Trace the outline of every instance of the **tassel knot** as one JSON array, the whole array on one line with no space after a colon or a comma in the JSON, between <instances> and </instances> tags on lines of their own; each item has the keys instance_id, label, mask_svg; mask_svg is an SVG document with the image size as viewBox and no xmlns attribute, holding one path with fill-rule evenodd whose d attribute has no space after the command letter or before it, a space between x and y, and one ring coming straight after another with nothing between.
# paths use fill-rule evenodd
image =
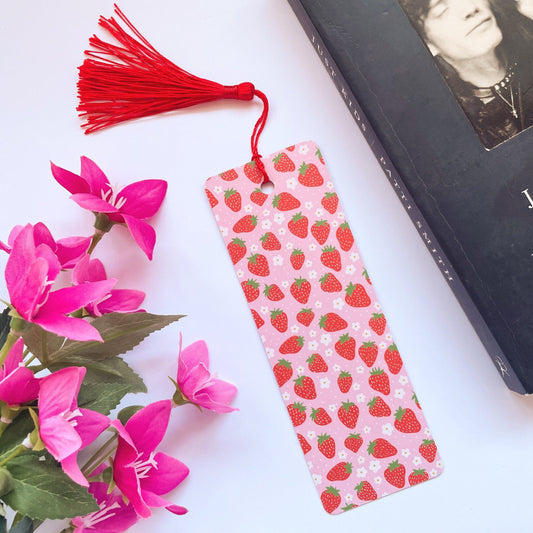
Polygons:
<instances>
[{"instance_id":1,"label":"tassel knot","mask_svg":"<svg viewBox=\"0 0 533 533\"><path fill-rule=\"evenodd\" d=\"M255 93L255 88L253 84L249 82L245 82L237 85L231 86L223 86L223 99L248 100L253 100Z\"/></svg>"}]
</instances>

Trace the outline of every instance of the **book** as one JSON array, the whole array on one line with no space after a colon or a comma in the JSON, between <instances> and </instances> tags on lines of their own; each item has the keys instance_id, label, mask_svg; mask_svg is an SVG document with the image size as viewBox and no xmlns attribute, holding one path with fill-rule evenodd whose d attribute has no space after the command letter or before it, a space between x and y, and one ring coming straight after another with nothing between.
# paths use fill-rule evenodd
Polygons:
<instances>
[{"instance_id":1,"label":"book","mask_svg":"<svg viewBox=\"0 0 533 533\"><path fill-rule=\"evenodd\" d=\"M288 0L319 56L429 250L463 308L508 387L519 394L533 393L533 193L533 100L532 19L517 10L520 2L481 0L465 2L418 0ZM454 49L454 27L468 42ZM467 47L473 43L481 52L466 58ZM453 12L473 5L472 12ZM482 52L485 70L478 69ZM461 34L463 20L470 25ZM445 41L438 41L444 27Z\"/></svg>"}]
</instances>

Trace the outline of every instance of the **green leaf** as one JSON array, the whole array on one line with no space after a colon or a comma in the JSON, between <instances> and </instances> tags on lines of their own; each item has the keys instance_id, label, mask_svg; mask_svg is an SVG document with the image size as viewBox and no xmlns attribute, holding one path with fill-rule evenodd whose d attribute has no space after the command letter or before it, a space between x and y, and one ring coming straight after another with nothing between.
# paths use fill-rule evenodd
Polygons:
<instances>
[{"instance_id":1,"label":"green leaf","mask_svg":"<svg viewBox=\"0 0 533 533\"><path fill-rule=\"evenodd\" d=\"M7 338L8 334L10 330L11 317L9 315L10 309L6 307L0 315L0 347L3 346Z\"/></svg>"},{"instance_id":2,"label":"green leaf","mask_svg":"<svg viewBox=\"0 0 533 533\"><path fill-rule=\"evenodd\" d=\"M34 529L33 521L30 517L26 516L8 531L11 533L33 533Z\"/></svg>"},{"instance_id":3,"label":"green leaf","mask_svg":"<svg viewBox=\"0 0 533 533\"><path fill-rule=\"evenodd\" d=\"M20 445L27 436L28 434L32 432L34 428L34 424L28 411L26 410L17 416L0 437L0 461L6 457Z\"/></svg>"},{"instance_id":4,"label":"green leaf","mask_svg":"<svg viewBox=\"0 0 533 533\"><path fill-rule=\"evenodd\" d=\"M7 522L5 517L1 515L0 520L0 533L6 533L7 529Z\"/></svg>"},{"instance_id":5,"label":"green leaf","mask_svg":"<svg viewBox=\"0 0 533 533\"><path fill-rule=\"evenodd\" d=\"M126 384L117 384L105 383L88 385L82 384L78 396L78 406L85 409L89 409L107 415L118 405L124 396L130 392L130 385Z\"/></svg>"},{"instance_id":6,"label":"green leaf","mask_svg":"<svg viewBox=\"0 0 533 533\"><path fill-rule=\"evenodd\" d=\"M14 482L14 489L3 497L5 503L15 510L33 519L39 520L71 518L88 514L99 509L95 499L88 493L87 489L77 484L65 475L60 468L45 461L41 461L37 455L27 454L12 459L6 466L13 476Z\"/></svg>"},{"instance_id":7,"label":"green leaf","mask_svg":"<svg viewBox=\"0 0 533 533\"><path fill-rule=\"evenodd\" d=\"M117 418L124 426L127 422L132 416L143 408L143 406L139 405L134 405L123 408L119 413L118 412Z\"/></svg>"}]
</instances>

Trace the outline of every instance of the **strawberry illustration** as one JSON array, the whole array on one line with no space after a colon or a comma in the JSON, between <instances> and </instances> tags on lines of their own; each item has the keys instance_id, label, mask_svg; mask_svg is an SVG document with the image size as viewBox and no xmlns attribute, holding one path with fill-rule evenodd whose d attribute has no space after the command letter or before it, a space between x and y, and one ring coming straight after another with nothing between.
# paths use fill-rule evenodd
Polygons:
<instances>
[{"instance_id":1,"label":"strawberry illustration","mask_svg":"<svg viewBox=\"0 0 533 533\"><path fill-rule=\"evenodd\" d=\"M349 333L344 333L335 344L334 347L338 355L348 360L353 360L355 357L355 353L356 343L355 338L351 337Z\"/></svg>"},{"instance_id":2,"label":"strawberry illustration","mask_svg":"<svg viewBox=\"0 0 533 533\"><path fill-rule=\"evenodd\" d=\"M357 494L358 498L363 501L371 501L377 499L377 495L372 485L367 481L363 481L355 487Z\"/></svg>"},{"instance_id":3,"label":"strawberry illustration","mask_svg":"<svg viewBox=\"0 0 533 533\"><path fill-rule=\"evenodd\" d=\"M287 226L290 232L297 237L304 239L308 236L308 218L300 212L295 214L289 222Z\"/></svg>"},{"instance_id":4,"label":"strawberry illustration","mask_svg":"<svg viewBox=\"0 0 533 533\"><path fill-rule=\"evenodd\" d=\"M225 203L232 211L237 212L241 210L242 204L241 194L234 189L228 189L224 191L224 199Z\"/></svg>"},{"instance_id":5,"label":"strawberry illustration","mask_svg":"<svg viewBox=\"0 0 533 533\"><path fill-rule=\"evenodd\" d=\"M306 439L301 434L297 434L298 439L304 455L311 451L312 447Z\"/></svg>"},{"instance_id":6,"label":"strawberry illustration","mask_svg":"<svg viewBox=\"0 0 533 533\"><path fill-rule=\"evenodd\" d=\"M385 354L385 360L387 364L388 368L391 373L395 375L399 373L403 365L403 362L400 355L398 350L395 344L392 344L386 349Z\"/></svg>"},{"instance_id":7,"label":"strawberry illustration","mask_svg":"<svg viewBox=\"0 0 533 533\"><path fill-rule=\"evenodd\" d=\"M245 243L245 241L238 238L233 238L231 242L226 246L233 264L237 264L246 254L247 250Z\"/></svg>"},{"instance_id":8,"label":"strawberry illustration","mask_svg":"<svg viewBox=\"0 0 533 533\"><path fill-rule=\"evenodd\" d=\"M281 387L290 380L293 374L292 364L285 359L281 359L274 365L273 370L274 374L279 387Z\"/></svg>"},{"instance_id":9,"label":"strawberry illustration","mask_svg":"<svg viewBox=\"0 0 533 533\"><path fill-rule=\"evenodd\" d=\"M357 453L361 447L363 443L363 439L361 438L360 434L353 434L353 433L348 435L344 441L344 446L350 450L355 453Z\"/></svg>"},{"instance_id":10,"label":"strawberry illustration","mask_svg":"<svg viewBox=\"0 0 533 533\"><path fill-rule=\"evenodd\" d=\"M351 503L348 504L341 508L343 512L345 512L358 507L358 505Z\"/></svg>"},{"instance_id":11,"label":"strawberry illustration","mask_svg":"<svg viewBox=\"0 0 533 533\"><path fill-rule=\"evenodd\" d=\"M275 170L279 172L290 172L295 170L295 166L293 161L284 152L280 152L277 156L273 158L274 166Z\"/></svg>"},{"instance_id":12,"label":"strawberry illustration","mask_svg":"<svg viewBox=\"0 0 533 533\"><path fill-rule=\"evenodd\" d=\"M409 408L405 408L405 409L400 406L395 413L395 420L394 425L397 430L404 433L418 433L421 429L421 425L416 416L414 412Z\"/></svg>"},{"instance_id":13,"label":"strawberry illustration","mask_svg":"<svg viewBox=\"0 0 533 533\"><path fill-rule=\"evenodd\" d=\"M248 279L248 280L241 282L241 286L244 292L246 298L248 302L252 302L258 298L260 294L259 288L259 284L256 280Z\"/></svg>"},{"instance_id":14,"label":"strawberry illustration","mask_svg":"<svg viewBox=\"0 0 533 533\"><path fill-rule=\"evenodd\" d=\"M316 156L322 164L325 164L320 149L317 148L316 152L315 153Z\"/></svg>"},{"instance_id":15,"label":"strawberry illustration","mask_svg":"<svg viewBox=\"0 0 533 533\"><path fill-rule=\"evenodd\" d=\"M326 273L320 279L321 288L324 292L328 292L330 293L334 292L338 292L342 290L342 285L338 279L336 278L334 274L330 273Z\"/></svg>"},{"instance_id":16,"label":"strawberry illustration","mask_svg":"<svg viewBox=\"0 0 533 533\"><path fill-rule=\"evenodd\" d=\"M364 287L360 284L354 284L350 282L345 290L346 294L345 299L346 303L351 306L356 308L367 307L371 304L371 300L366 291Z\"/></svg>"},{"instance_id":17,"label":"strawberry illustration","mask_svg":"<svg viewBox=\"0 0 533 533\"><path fill-rule=\"evenodd\" d=\"M308 367L311 372L317 373L328 372L328 366L323 358L320 354L315 353L309 357L306 361L308 363Z\"/></svg>"},{"instance_id":18,"label":"strawberry illustration","mask_svg":"<svg viewBox=\"0 0 533 533\"><path fill-rule=\"evenodd\" d=\"M269 251L276 250L281 250L281 245L278 239L275 234L271 232L268 232L259 238L262 243L262 248Z\"/></svg>"},{"instance_id":19,"label":"strawberry illustration","mask_svg":"<svg viewBox=\"0 0 533 533\"><path fill-rule=\"evenodd\" d=\"M248 258L248 269L252 274L263 277L268 276L270 273L268 261L264 255L260 254L254 254Z\"/></svg>"},{"instance_id":20,"label":"strawberry illustration","mask_svg":"<svg viewBox=\"0 0 533 533\"><path fill-rule=\"evenodd\" d=\"M257 329L261 328L264 324L265 323L263 319L256 310L252 309L251 310Z\"/></svg>"},{"instance_id":21,"label":"strawberry illustration","mask_svg":"<svg viewBox=\"0 0 533 533\"><path fill-rule=\"evenodd\" d=\"M378 353L378 348L375 342L371 341L370 342L366 342L361 346L360 346L358 351L359 355L363 361L368 367L372 367L376 360Z\"/></svg>"},{"instance_id":22,"label":"strawberry illustration","mask_svg":"<svg viewBox=\"0 0 533 533\"><path fill-rule=\"evenodd\" d=\"M232 169L221 173L220 176L224 181L232 181L238 178L238 175L236 171Z\"/></svg>"},{"instance_id":23,"label":"strawberry illustration","mask_svg":"<svg viewBox=\"0 0 533 533\"><path fill-rule=\"evenodd\" d=\"M218 205L218 201L211 191L207 189L205 189L206 194L208 198L210 205L212 208Z\"/></svg>"},{"instance_id":24,"label":"strawberry illustration","mask_svg":"<svg viewBox=\"0 0 533 533\"><path fill-rule=\"evenodd\" d=\"M376 396L370 400L367 405L369 408L369 412L372 416L377 417L385 417L391 415L391 410L388 404L380 397Z\"/></svg>"},{"instance_id":25,"label":"strawberry illustration","mask_svg":"<svg viewBox=\"0 0 533 533\"><path fill-rule=\"evenodd\" d=\"M262 206L265 202L268 197L269 196L260 189L261 188L256 188L250 195L250 200L254 203L260 206Z\"/></svg>"},{"instance_id":26,"label":"strawberry illustration","mask_svg":"<svg viewBox=\"0 0 533 533\"><path fill-rule=\"evenodd\" d=\"M271 311L271 323L274 328L279 332L283 332L287 331L288 327L288 318L285 312L279 309L274 309L276 310Z\"/></svg>"},{"instance_id":27,"label":"strawberry illustration","mask_svg":"<svg viewBox=\"0 0 533 533\"><path fill-rule=\"evenodd\" d=\"M321 407L317 409L312 408L310 417L317 425L324 426L329 424L333 421L325 409Z\"/></svg>"},{"instance_id":28,"label":"strawberry illustration","mask_svg":"<svg viewBox=\"0 0 533 533\"><path fill-rule=\"evenodd\" d=\"M288 147L287 146L286 150L292 152L295 150L295 145L292 145Z\"/></svg>"},{"instance_id":29,"label":"strawberry illustration","mask_svg":"<svg viewBox=\"0 0 533 533\"><path fill-rule=\"evenodd\" d=\"M412 486L423 482L428 480L429 476L425 469L416 469L412 471L408 478L409 484Z\"/></svg>"},{"instance_id":30,"label":"strawberry illustration","mask_svg":"<svg viewBox=\"0 0 533 533\"><path fill-rule=\"evenodd\" d=\"M295 279L290 288L291 295L300 303L305 304L308 302L311 291L311 284L305 278L299 278Z\"/></svg>"},{"instance_id":31,"label":"strawberry illustration","mask_svg":"<svg viewBox=\"0 0 533 533\"><path fill-rule=\"evenodd\" d=\"M327 246L322 249L322 253L320 259L323 265L336 271L340 271L342 267L341 263L341 259L339 251L333 246Z\"/></svg>"},{"instance_id":32,"label":"strawberry illustration","mask_svg":"<svg viewBox=\"0 0 533 533\"><path fill-rule=\"evenodd\" d=\"M314 318L314 312L309 308L303 308L297 313L296 318L297 321L307 327L310 325Z\"/></svg>"},{"instance_id":33,"label":"strawberry illustration","mask_svg":"<svg viewBox=\"0 0 533 533\"><path fill-rule=\"evenodd\" d=\"M296 402L291 404L287 407L288 412L290 416L293 426L296 427L304 423L306 419L306 407L300 403Z\"/></svg>"},{"instance_id":34,"label":"strawberry illustration","mask_svg":"<svg viewBox=\"0 0 533 533\"><path fill-rule=\"evenodd\" d=\"M436 456L437 451L437 447L433 439L424 439L419 447L419 453L430 463L434 461Z\"/></svg>"},{"instance_id":35,"label":"strawberry illustration","mask_svg":"<svg viewBox=\"0 0 533 533\"><path fill-rule=\"evenodd\" d=\"M344 251L349 251L352 247L354 243L354 238L348 223L344 222L337 228L336 233L336 237L339 243L340 248Z\"/></svg>"},{"instance_id":36,"label":"strawberry illustration","mask_svg":"<svg viewBox=\"0 0 533 533\"><path fill-rule=\"evenodd\" d=\"M311 233L315 238L320 245L322 245L326 242L330 232L330 226L327 220L319 220L314 222L314 223L311 227Z\"/></svg>"},{"instance_id":37,"label":"strawberry illustration","mask_svg":"<svg viewBox=\"0 0 533 533\"><path fill-rule=\"evenodd\" d=\"M336 313L331 312L324 315L320 317L319 323L319 327L327 332L333 332L348 328L348 325L346 321Z\"/></svg>"},{"instance_id":38,"label":"strawberry illustration","mask_svg":"<svg viewBox=\"0 0 533 533\"><path fill-rule=\"evenodd\" d=\"M388 483L398 488L402 488L405 486L405 482L406 470L404 465L400 464L398 460L395 460L390 463L387 468L384 472L384 476Z\"/></svg>"},{"instance_id":39,"label":"strawberry illustration","mask_svg":"<svg viewBox=\"0 0 533 533\"><path fill-rule=\"evenodd\" d=\"M350 389L353 383L353 379L349 371L341 371L337 379L337 383L340 391L343 393L347 393Z\"/></svg>"},{"instance_id":40,"label":"strawberry illustration","mask_svg":"<svg viewBox=\"0 0 533 533\"><path fill-rule=\"evenodd\" d=\"M349 478L352 472L352 464L345 462L339 462L333 467L329 471L326 476L329 481L343 481Z\"/></svg>"},{"instance_id":41,"label":"strawberry illustration","mask_svg":"<svg viewBox=\"0 0 533 533\"><path fill-rule=\"evenodd\" d=\"M272 203L273 207L281 211L288 211L296 209L301 206L301 202L291 194L287 192L283 192L274 196Z\"/></svg>"},{"instance_id":42,"label":"strawberry illustration","mask_svg":"<svg viewBox=\"0 0 533 533\"><path fill-rule=\"evenodd\" d=\"M298 170L299 174L298 177L298 181L303 185L309 187L315 187L323 185L324 180L317 167L313 163L307 164L304 161Z\"/></svg>"},{"instance_id":43,"label":"strawberry illustration","mask_svg":"<svg viewBox=\"0 0 533 533\"><path fill-rule=\"evenodd\" d=\"M257 225L257 217L254 215L246 215L238 220L233 227L233 231L236 233L245 233L253 231Z\"/></svg>"},{"instance_id":44,"label":"strawberry illustration","mask_svg":"<svg viewBox=\"0 0 533 533\"><path fill-rule=\"evenodd\" d=\"M335 441L330 435L326 434L322 434L318 436L318 448L321 453L327 458L331 459L335 456L336 448Z\"/></svg>"},{"instance_id":45,"label":"strawberry illustration","mask_svg":"<svg viewBox=\"0 0 533 533\"><path fill-rule=\"evenodd\" d=\"M326 511L330 514L338 508L341 502L341 498L338 490L334 487L330 486L325 489L321 494L320 498L323 506Z\"/></svg>"},{"instance_id":46,"label":"strawberry illustration","mask_svg":"<svg viewBox=\"0 0 533 533\"><path fill-rule=\"evenodd\" d=\"M381 335L384 333L386 326L386 320L383 314L374 313L370 319L368 323L370 327L377 335Z\"/></svg>"},{"instance_id":47,"label":"strawberry illustration","mask_svg":"<svg viewBox=\"0 0 533 533\"><path fill-rule=\"evenodd\" d=\"M385 395L390 395L390 381L388 375L382 369L378 368L373 368L370 373L370 376L368 382L372 389Z\"/></svg>"},{"instance_id":48,"label":"strawberry illustration","mask_svg":"<svg viewBox=\"0 0 533 533\"><path fill-rule=\"evenodd\" d=\"M254 183L260 184L263 180L263 175L260 169L256 165L255 161L251 161L244 166L244 172L247 178Z\"/></svg>"},{"instance_id":49,"label":"strawberry illustration","mask_svg":"<svg viewBox=\"0 0 533 533\"><path fill-rule=\"evenodd\" d=\"M398 453L397 448L385 439L381 438L377 438L376 440L372 441L368 444L367 450L368 454L373 456L376 458L385 458L394 456Z\"/></svg>"},{"instance_id":50,"label":"strawberry illustration","mask_svg":"<svg viewBox=\"0 0 533 533\"><path fill-rule=\"evenodd\" d=\"M283 342L279 349L279 352L284 355L298 353L302 349L304 342L304 338L297 336L291 336Z\"/></svg>"},{"instance_id":51,"label":"strawberry illustration","mask_svg":"<svg viewBox=\"0 0 533 533\"><path fill-rule=\"evenodd\" d=\"M326 192L324 196L321 201L322 206L330 213L334 215L337 210L339 201L336 192Z\"/></svg>"},{"instance_id":52,"label":"strawberry illustration","mask_svg":"<svg viewBox=\"0 0 533 533\"><path fill-rule=\"evenodd\" d=\"M371 279L370 278L366 269L365 268L362 272L362 276L365 278L368 283L372 285Z\"/></svg>"},{"instance_id":53,"label":"strawberry illustration","mask_svg":"<svg viewBox=\"0 0 533 533\"><path fill-rule=\"evenodd\" d=\"M272 301L278 301L282 300L285 296L283 292L279 287L277 284L275 284L269 285L265 284L264 293L267 298Z\"/></svg>"},{"instance_id":54,"label":"strawberry illustration","mask_svg":"<svg viewBox=\"0 0 533 533\"><path fill-rule=\"evenodd\" d=\"M347 401L343 402L337 413L338 417L342 424L351 429L355 428L358 420L359 414L359 409L353 402Z\"/></svg>"},{"instance_id":55,"label":"strawberry illustration","mask_svg":"<svg viewBox=\"0 0 533 533\"><path fill-rule=\"evenodd\" d=\"M305 261L305 255L302 250L298 249L293 249L292 254L291 252L290 260L291 264L295 270L300 270L303 265Z\"/></svg>"},{"instance_id":56,"label":"strawberry illustration","mask_svg":"<svg viewBox=\"0 0 533 533\"><path fill-rule=\"evenodd\" d=\"M421 409L421 407L418 399L416 393L413 392L412 396L412 400L416 403L414 404L419 408L417 409Z\"/></svg>"},{"instance_id":57,"label":"strawberry illustration","mask_svg":"<svg viewBox=\"0 0 533 533\"><path fill-rule=\"evenodd\" d=\"M309 399L311 400L317 397L315 385L313 379L307 376L301 376L294 380L294 390L295 394L304 399Z\"/></svg>"}]
</instances>

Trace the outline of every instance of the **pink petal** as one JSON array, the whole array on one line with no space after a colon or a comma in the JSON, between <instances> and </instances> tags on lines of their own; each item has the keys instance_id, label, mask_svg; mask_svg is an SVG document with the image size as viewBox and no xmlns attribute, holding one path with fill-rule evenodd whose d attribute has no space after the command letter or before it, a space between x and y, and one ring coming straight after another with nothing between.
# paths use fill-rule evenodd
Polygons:
<instances>
[{"instance_id":1,"label":"pink petal","mask_svg":"<svg viewBox=\"0 0 533 533\"><path fill-rule=\"evenodd\" d=\"M48 266L47 278L47 282L53 282L57 277L61 270L61 265L56 255L48 245L44 244L40 244L35 248L35 253L37 258L43 258L47 262Z\"/></svg>"},{"instance_id":2,"label":"pink petal","mask_svg":"<svg viewBox=\"0 0 533 533\"><path fill-rule=\"evenodd\" d=\"M77 263L86 253L91 243L92 237L69 237L57 241L56 246L57 244L56 254L62 266L62 268L67 269L73 268Z\"/></svg>"},{"instance_id":3,"label":"pink petal","mask_svg":"<svg viewBox=\"0 0 533 533\"><path fill-rule=\"evenodd\" d=\"M190 369L198 365L203 364L207 370L209 367L209 354L207 344L202 340L198 340L180 351L179 359L185 364L186 368Z\"/></svg>"},{"instance_id":4,"label":"pink petal","mask_svg":"<svg viewBox=\"0 0 533 533\"><path fill-rule=\"evenodd\" d=\"M72 194L89 192L90 190L89 184L85 180L79 176L69 171L55 165L56 164L51 163L51 168L52 174L58 183L62 186Z\"/></svg>"},{"instance_id":5,"label":"pink petal","mask_svg":"<svg viewBox=\"0 0 533 533\"><path fill-rule=\"evenodd\" d=\"M103 172L92 160L85 156L81 156L81 178L85 180L89 184L91 193L99 197L101 197L102 192L106 192L110 187L109 181Z\"/></svg>"},{"instance_id":6,"label":"pink petal","mask_svg":"<svg viewBox=\"0 0 533 533\"><path fill-rule=\"evenodd\" d=\"M143 180L129 185L122 189L117 196L117 203L122 197L126 200L123 206L120 210L123 215L128 215L138 219L146 219L155 215L159 209L167 191L167 182L163 180Z\"/></svg>"},{"instance_id":7,"label":"pink petal","mask_svg":"<svg viewBox=\"0 0 533 533\"><path fill-rule=\"evenodd\" d=\"M124 220L132 236L141 249L151 261L156 240L155 230L147 223L134 217L128 215L124 215Z\"/></svg>"},{"instance_id":8,"label":"pink petal","mask_svg":"<svg viewBox=\"0 0 533 533\"><path fill-rule=\"evenodd\" d=\"M32 321L47 331L63 337L78 341L95 341L104 342L100 334L97 329L92 326L85 320L76 318L68 317L58 314L48 314L43 316L41 315L35 317Z\"/></svg>"},{"instance_id":9,"label":"pink petal","mask_svg":"<svg viewBox=\"0 0 533 533\"><path fill-rule=\"evenodd\" d=\"M23 352L24 342L22 338L18 338L14 344L11 348L4 362L2 370L2 375L5 376L11 373L20 366L19 365L23 360Z\"/></svg>"},{"instance_id":10,"label":"pink petal","mask_svg":"<svg viewBox=\"0 0 533 533\"><path fill-rule=\"evenodd\" d=\"M92 259L88 254L84 258L79 261L73 270L72 275L73 284L81 284L86 282L101 281L106 280L107 277L104 266L101 261L97 259Z\"/></svg>"},{"instance_id":11,"label":"pink petal","mask_svg":"<svg viewBox=\"0 0 533 533\"><path fill-rule=\"evenodd\" d=\"M204 388L195 395L196 403L208 409L221 413L225 413L238 410L227 405L234 397L237 392L237 388L233 385L222 380L216 379L212 379Z\"/></svg>"},{"instance_id":12,"label":"pink petal","mask_svg":"<svg viewBox=\"0 0 533 533\"><path fill-rule=\"evenodd\" d=\"M185 514L188 512L186 508L174 505L170 502L159 496L149 491L142 491L142 496L145 502L151 507L164 507L175 514L180 515Z\"/></svg>"},{"instance_id":13,"label":"pink petal","mask_svg":"<svg viewBox=\"0 0 533 533\"><path fill-rule=\"evenodd\" d=\"M100 303L98 305L99 312L103 314L113 312L121 312L123 313L137 311L145 298L145 293L141 291L124 289L116 289L110 291L110 296Z\"/></svg>"},{"instance_id":14,"label":"pink petal","mask_svg":"<svg viewBox=\"0 0 533 533\"><path fill-rule=\"evenodd\" d=\"M81 207L88 210L95 212L106 213L111 213L118 212L117 208L112 205L101 198L90 193L79 193L73 194L70 198L74 201Z\"/></svg>"},{"instance_id":15,"label":"pink petal","mask_svg":"<svg viewBox=\"0 0 533 533\"><path fill-rule=\"evenodd\" d=\"M34 240L36 246L40 244L44 244L48 246L52 250L54 250L56 245L55 241L49 229L41 222L39 222L33 226Z\"/></svg>"},{"instance_id":16,"label":"pink petal","mask_svg":"<svg viewBox=\"0 0 533 533\"><path fill-rule=\"evenodd\" d=\"M150 470L148 476L140 480L141 490L151 492L158 495L163 495L168 493L182 483L189 473L189 468L182 462L166 454L159 452L154 457L157 467Z\"/></svg>"},{"instance_id":17,"label":"pink petal","mask_svg":"<svg viewBox=\"0 0 533 533\"><path fill-rule=\"evenodd\" d=\"M12 250L8 259L5 270L5 277L8 289L16 285L22 277L24 277L35 260L35 246L33 234L33 227L29 223L17 233L12 245Z\"/></svg>"},{"instance_id":18,"label":"pink petal","mask_svg":"<svg viewBox=\"0 0 533 533\"><path fill-rule=\"evenodd\" d=\"M86 367L68 367L59 370L45 377L40 379L39 410L39 415L45 418L55 416L70 410L77 405L76 400L86 371Z\"/></svg>"},{"instance_id":19,"label":"pink petal","mask_svg":"<svg viewBox=\"0 0 533 533\"><path fill-rule=\"evenodd\" d=\"M12 229L8 237L8 244L11 248L16 238L19 234L24 228L24 226L19 225L15 225Z\"/></svg>"},{"instance_id":20,"label":"pink petal","mask_svg":"<svg viewBox=\"0 0 533 533\"><path fill-rule=\"evenodd\" d=\"M14 286L8 283L7 286L10 296L11 303L20 315L26 320L31 321L37 306L43 298L43 296L47 290L46 285L48 269L48 264L45 259L39 257L30 267L16 282ZM8 273L8 268L6 268L6 278ZM10 259L14 256L12 252Z\"/></svg>"},{"instance_id":21,"label":"pink petal","mask_svg":"<svg viewBox=\"0 0 533 533\"><path fill-rule=\"evenodd\" d=\"M30 369L23 366L19 366L0 381L0 399L10 405L18 405L33 401L38 397L39 389L39 381Z\"/></svg>"},{"instance_id":22,"label":"pink petal","mask_svg":"<svg viewBox=\"0 0 533 533\"><path fill-rule=\"evenodd\" d=\"M43 416L39 413L40 436L51 455L58 461L62 461L74 453L77 453L81 445L81 439L71 424L61 416L57 416L49 418Z\"/></svg>"},{"instance_id":23,"label":"pink petal","mask_svg":"<svg viewBox=\"0 0 533 533\"><path fill-rule=\"evenodd\" d=\"M184 375L178 372L177 381L179 387L182 393L190 400L195 400L197 391L202 390L212 377L204 365L198 365L190 370Z\"/></svg>"},{"instance_id":24,"label":"pink petal","mask_svg":"<svg viewBox=\"0 0 533 533\"><path fill-rule=\"evenodd\" d=\"M171 400L162 400L157 402L150 404L133 415L128 421L125 426L125 430L128 432L138 451L144 454L149 454L154 450L161 441L167 429L172 408Z\"/></svg>"},{"instance_id":25,"label":"pink petal","mask_svg":"<svg viewBox=\"0 0 533 533\"><path fill-rule=\"evenodd\" d=\"M65 474L71 478L75 482L82 486L88 487L89 483L81 471L77 462L77 451L67 457L61 461L61 466Z\"/></svg>"},{"instance_id":26,"label":"pink petal","mask_svg":"<svg viewBox=\"0 0 533 533\"><path fill-rule=\"evenodd\" d=\"M9 254L11 252L11 248L10 246L6 244L1 241L0 242L0 250L1 250Z\"/></svg>"},{"instance_id":27,"label":"pink petal","mask_svg":"<svg viewBox=\"0 0 533 533\"><path fill-rule=\"evenodd\" d=\"M98 412L86 409L80 408L81 415L83 416L76 419L77 422L76 429L82 440L81 449L92 443L102 432L110 426L111 422L108 417Z\"/></svg>"}]
</instances>

